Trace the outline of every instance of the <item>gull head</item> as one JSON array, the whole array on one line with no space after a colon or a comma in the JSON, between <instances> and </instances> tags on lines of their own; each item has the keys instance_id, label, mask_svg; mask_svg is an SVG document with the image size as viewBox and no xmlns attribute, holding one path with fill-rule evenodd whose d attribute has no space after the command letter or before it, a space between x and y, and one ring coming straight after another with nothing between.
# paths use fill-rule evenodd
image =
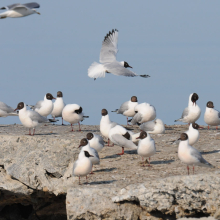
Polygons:
<instances>
[{"instance_id":1,"label":"gull head","mask_svg":"<svg viewBox=\"0 0 220 220\"><path fill-rule=\"evenodd\" d=\"M55 99L57 98L54 98L52 94L48 93L46 95L46 99L50 100Z\"/></svg>"},{"instance_id":2,"label":"gull head","mask_svg":"<svg viewBox=\"0 0 220 220\"><path fill-rule=\"evenodd\" d=\"M63 93L60 91L57 92L57 97L63 97Z\"/></svg>"},{"instance_id":3,"label":"gull head","mask_svg":"<svg viewBox=\"0 0 220 220\"><path fill-rule=\"evenodd\" d=\"M199 98L198 94L197 93L193 93L192 97L191 95L191 100L193 103L194 106L194 102L196 106L196 102Z\"/></svg>"},{"instance_id":4,"label":"gull head","mask_svg":"<svg viewBox=\"0 0 220 220\"><path fill-rule=\"evenodd\" d=\"M79 147L84 146L86 146L88 144L88 140L85 138L83 138L80 142L80 143Z\"/></svg>"},{"instance_id":5,"label":"gull head","mask_svg":"<svg viewBox=\"0 0 220 220\"><path fill-rule=\"evenodd\" d=\"M108 115L108 111L106 109L102 109L101 113L103 117L104 116Z\"/></svg>"},{"instance_id":6,"label":"gull head","mask_svg":"<svg viewBox=\"0 0 220 220\"><path fill-rule=\"evenodd\" d=\"M207 105L205 105L209 108L214 108L214 105L212 101L207 102Z\"/></svg>"},{"instance_id":7,"label":"gull head","mask_svg":"<svg viewBox=\"0 0 220 220\"><path fill-rule=\"evenodd\" d=\"M126 68L129 68L127 67L132 68L134 67L132 67L125 61L121 61L120 64Z\"/></svg>"},{"instance_id":8,"label":"gull head","mask_svg":"<svg viewBox=\"0 0 220 220\"><path fill-rule=\"evenodd\" d=\"M143 139L147 137L147 133L144 131L143 130L140 134L140 136L135 139Z\"/></svg>"},{"instance_id":9,"label":"gull head","mask_svg":"<svg viewBox=\"0 0 220 220\"><path fill-rule=\"evenodd\" d=\"M90 140L94 137L93 133L87 133L87 136L86 136L88 140Z\"/></svg>"},{"instance_id":10,"label":"gull head","mask_svg":"<svg viewBox=\"0 0 220 220\"><path fill-rule=\"evenodd\" d=\"M180 138L178 140L184 141L188 139L188 135L186 133L182 133L180 136Z\"/></svg>"},{"instance_id":11,"label":"gull head","mask_svg":"<svg viewBox=\"0 0 220 220\"><path fill-rule=\"evenodd\" d=\"M25 105L24 106L24 102L19 102L21 103L18 103L17 107L14 111L23 109Z\"/></svg>"},{"instance_id":12,"label":"gull head","mask_svg":"<svg viewBox=\"0 0 220 220\"><path fill-rule=\"evenodd\" d=\"M138 102L137 97L136 96L132 96L131 98L131 102Z\"/></svg>"}]
</instances>

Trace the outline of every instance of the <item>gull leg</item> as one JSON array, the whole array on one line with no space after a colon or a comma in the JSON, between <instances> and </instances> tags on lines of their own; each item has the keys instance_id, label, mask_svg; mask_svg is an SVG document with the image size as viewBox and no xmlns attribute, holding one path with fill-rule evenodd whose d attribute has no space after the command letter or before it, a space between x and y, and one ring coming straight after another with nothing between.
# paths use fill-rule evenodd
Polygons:
<instances>
[{"instance_id":1,"label":"gull leg","mask_svg":"<svg viewBox=\"0 0 220 220\"><path fill-rule=\"evenodd\" d=\"M91 170L90 174L94 174L95 173ZM93 166L92 167L93 169ZM87 176L86 175L86 177L87 177Z\"/></svg>"},{"instance_id":2,"label":"gull leg","mask_svg":"<svg viewBox=\"0 0 220 220\"><path fill-rule=\"evenodd\" d=\"M208 131L210 127L209 126L208 124Z\"/></svg>"},{"instance_id":3,"label":"gull leg","mask_svg":"<svg viewBox=\"0 0 220 220\"><path fill-rule=\"evenodd\" d=\"M119 155L123 155L124 153L124 147L122 147L122 153L116 154Z\"/></svg>"},{"instance_id":4,"label":"gull leg","mask_svg":"<svg viewBox=\"0 0 220 220\"><path fill-rule=\"evenodd\" d=\"M35 133L35 128L33 128L33 137Z\"/></svg>"},{"instance_id":5,"label":"gull leg","mask_svg":"<svg viewBox=\"0 0 220 220\"><path fill-rule=\"evenodd\" d=\"M79 131L81 131L80 124L78 121L79 129Z\"/></svg>"},{"instance_id":6,"label":"gull leg","mask_svg":"<svg viewBox=\"0 0 220 220\"><path fill-rule=\"evenodd\" d=\"M149 162L148 166L151 167L150 162L150 156L149 158Z\"/></svg>"},{"instance_id":7,"label":"gull leg","mask_svg":"<svg viewBox=\"0 0 220 220\"><path fill-rule=\"evenodd\" d=\"M188 176L189 174L189 166L187 164Z\"/></svg>"},{"instance_id":8,"label":"gull leg","mask_svg":"<svg viewBox=\"0 0 220 220\"><path fill-rule=\"evenodd\" d=\"M81 185L80 182L80 175L79 178L79 185Z\"/></svg>"},{"instance_id":9,"label":"gull leg","mask_svg":"<svg viewBox=\"0 0 220 220\"><path fill-rule=\"evenodd\" d=\"M194 165L193 167L193 176L194 174Z\"/></svg>"},{"instance_id":10,"label":"gull leg","mask_svg":"<svg viewBox=\"0 0 220 220\"><path fill-rule=\"evenodd\" d=\"M62 119L62 125L64 125L63 122L63 116Z\"/></svg>"},{"instance_id":11,"label":"gull leg","mask_svg":"<svg viewBox=\"0 0 220 220\"><path fill-rule=\"evenodd\" d=\"M73 129L72 123L71 126L72 130L69 132L73 131L71 132L75 131Z\"/></svg>"},{"instance_id":12,"label":"gull leg","mask_svg":"<svg viewBox=\"0 0 220 220\"><path fill-rule=\"evenodd\" d=\"M218 126L216 126L216 130L218 130Z\"/></svg>"}]
</instances>

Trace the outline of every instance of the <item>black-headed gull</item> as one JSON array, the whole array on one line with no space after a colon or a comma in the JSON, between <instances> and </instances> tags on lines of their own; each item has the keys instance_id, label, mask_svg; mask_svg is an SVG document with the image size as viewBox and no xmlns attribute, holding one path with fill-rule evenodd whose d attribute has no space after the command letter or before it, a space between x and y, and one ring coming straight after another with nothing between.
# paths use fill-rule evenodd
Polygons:
<instances>
[{"instance_id":1,"label":"black-headed gull","mask_svg":"<svg viewBox=\"0 0 220 220\"><path fill-rule=\"evenodd\" d=\"M204 159L199 151L191 146L192 145L189 145L188 135L186 133L182 133L179 139L180 140L181 140L179 144L178 152L178 156L181 161L186 164L187 164L188 176L189 174L189 165L193 165L193 175L194 173L194 166L202 166L212 168L214 167Z\"/></svg>"},{"instance_id":2,"label":"black-headed gull","mask_svg":"<svg viewBox=\"0 0 220 220\"><path fill-rule=\"evenodd\" d=\"M128 124L128 117L133 117L135 115L135 111L134 108L138 105L138 101L136 96L132 96L130 100L126 102L125 102L121 105L119 109L117 109L114 111L111 112L116 112L118 114L124 114L122 115L127 116L127 126Z\"/></svg>"},{"instance_id":3,"label":"black-headed gull","mask_svg":"<svg viewBox=\"0 0 220 220\"><path fill-rule=\"evenodd\" d=\"M81 131L80 125L80 121L83 121L84 117L85 117L83 112L81 111L83 111L82 107L77 104L70 104L66 105L63 109L62 114L63 119L71 124L72 131L71 129L72 132L73 130L73 129L72 125L76 123L78 123L79 127L79 131ZM88 117L87 115L86 117Z\"/></svg>"},{"instance_id":4,"label":"black-headed gull","mask_svg":"<svg viewBox=\"0 0 220 220\"><path fill-rule=\"evenodd\" d=\"M162 120L161 119L157 119L153 121L149 121L144 123L140 125L140 129L149 133L154 134L161 134L165 133L165 126Z\"/></svg>"},{"instance_id":5,"label":"black-headed gull","mask_svg":"<svg viewBox=\"0 0 220 220\"><path fill-rule=\"evenodd\" d=\"M114 29L110 32L106 35L102 44L102 46L100 54L100 60L99 58L100 63L95 62L89 67L88 72L88 76L95 79L101 77L105 77L106 72L107 73L111 73L118 76L120 75L123 76L131 76L129 77L140 76L146 78L150 76L148 75L138 75L127 68L129 67L132 68L126 61L118 62L116 59L116 55L118 51L117 47L118 39L118 30Z\"/></svg>"},{"instance_id":6,"label":"black-headed gull","mask_svg":"<svg viewBox=\"0 0 220 220\"><path fill-rule=\"evenodd\" d=\"M110 129L117 125L117 123L116 122L112 122L109 117L108 112L106 109L102 109L101 113L102 117L100 123L100 131L103 136L108 139L108 147L110 143L109 142L109 133Z\"/></svg>"},{"instance_id":7,"label":"black-headed gull","mask_svg":"<svg viewBox=\"0 0 220 220\"><path fill-rule=\"evenodd\" d=\"M186 123L191 123L196 122L199 118L201 114L201 110L199 106L196 103L196 102L199 98L198 94L196 93L192 93L191 95L190 93L188 107L185 108L182 114L181 118L178 119L173 122L180 121Z\"/></svg>"},{"instance_id":8,"label":"black-headed gull","mask_svg":"<svg viewBox=\"0 0 220 220\"><path fill-rule=\"evenodd\" d=\"M35 105L28 105L30 108L37 112L42 116L47 117L50 113L51 115L51 113L53 109L53 104L52 99L55 99L52 94L48 93L44 96L44 100L42 100L38 101Z\"/></svg>"},{"instance_id":9,"label":"black-headed gull","mask_svg":"<svg viewBox=\"0 0 220 220\"><path fill-rule=\"evenodd\" d=\"M216 130L218 129L218 125L220 125L220 112L218 110L214 109L214 105L212 101L208 101L210 102L207 102L206 109L204 116L204 120L207 125L208 123L208 128L209 130L209 126L216 126Z\"/></svg>"},{"instance_id":10,"label":"black-headed gull","mask_svg":"<svg viewBox=\"0 0 220 220\"><path fill-rule=\"evenodd\" d=\"M35 14L35 13L40 15L40 13L34 8L38 8L41 6L37 3L33 2L32 3L20 4L14 4L10 5L0 8L0 10L7 9L7 11L0 14L0 19L2 19L8 17L14 18L23 17L33 14Z\"/></svg>"},{"instance_id":11,"label":"black-headed gull","mask_svg":"<svg viewBox=\"0 0 220 220\"><path fill-rule=\"evenodd\" d=\"M135 149L137 149L137 146L132 142L132 138L128 131L123 127L119 125L117 125L110 129L109 134L109 139L115 144L121 147L122 147L122 153L117 154L119 155L123 155L124 153L124 148Z\"/></svg>"},{"instance_id":12,"label":"black-headed gull","mask_svg":"<svg viewBox=\"0 0 220 220\"><path fill-rule=\"evenodd\" d=\"M63 94L60 90L59 92L58 90L56 100L53 104L53 112L52 110L51 115L54 119L58 117L62 117L62 113L63 109L65 106L65 104L63 100ZM63 124L63 117L62 119L62 126Z\"/></svg>"},{"instance_id":13,"label":"black-headed gull","mask_svg":"<svg viewBox=\"0 0 220 220\"><path fill-rule=\"evenodd\" d=\"M14 108L13 108L2 102L0 102L0 117L14 116L18 116L18 113L16 112L14 112Z\"/></svg>"},{"instance_id":14,"label":"black-headed gull","mask_svg":"<svg viewBox=\"0 0 220 220\"><path fill-rule=\"evenodd\" d=\"M48 122L47 118L42 116L37 112L31 110L27 110L26 105L24 102L20 102L19 104L18 102L17 108L13 111L19 110L19 118L21 122L24 126L29 128L29 135L31 135L31 128L33 128L33 136L35 132L35 127L39 125L39 123L43 123Z\"/></svg>"},{"instance_id":15,"label":"black-headed gull","mask_svg":"<svg viewBox=\"0 0 220 220\"><path fill-rule=\"evenodd\" d=\"M103 148L105 144L105 143L103 139L100 135L96 134L89 132L91 133L87 133L86 137L88 140L91 148L93 148L98 152L100 152Z\"/></svg>"},{"instance_id":16,"label":"black-headed gull","mask_svg":"<svg viewBox=\"0 0 220 220\"><path fill-rule=\"evenodd\" d=\"M196 123L191 123L188 130L185 132L183 133L186 133L188 135L189 145L194 145L199 139L200 134L199 133L198 129L200 128L198 124Z\"/></svg>"},{"instance_id":17,"label":"black-headed gull","mask_svg":"<svg viewBox=\"0 0 220 220\"><path fill-rule=\"evenodd\" d=\"M140 139L139 143L138 144L137 152L141 157L142 155L142 161L144 157L149 157L149 164L148 164L150 167L150 157L154 155L156 152L155 142L154 141L147 132L143 131L139 134L141 135L136 139Z\"/></svg>"},{"instance_id":18,"label":"black-headed gull","mask_svg":"<svg viewBox=\"0 0 220 220\"><path fill-rule=\"evenodd\" d=\"M81 153L77 161L74 163L73 168L73 176L78 176L79 178L79 185L80 183L80 177L82 176L86 176L86 180L87 180L87 176L92 170L92 163L90 159L88 159L94 156L90 155L88 151L84 151L82 155Z\"/></svg>"},{"instance_id":19,"label":"black-headed gull","mask_svg":"<svg viewBox=\"0 0 220 220\"><path fill-rule=\"evenodd\" d=\"M139 124L141 124L148 121L154 120L156 117L156 111L155 107L151 105L148 103L140 103L142 104L138 104L135 108L135 111L136 113L132 119L131 122L132 125Z\"/></svg>"}]
</instances>

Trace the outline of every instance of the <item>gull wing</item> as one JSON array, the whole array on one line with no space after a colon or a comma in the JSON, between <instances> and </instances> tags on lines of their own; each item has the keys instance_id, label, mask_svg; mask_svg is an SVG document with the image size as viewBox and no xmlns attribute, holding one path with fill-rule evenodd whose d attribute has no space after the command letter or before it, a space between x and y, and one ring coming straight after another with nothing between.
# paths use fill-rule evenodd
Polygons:
<instances>
[{"instance_id":1,"label":"gull wing","mask_svg":"<svg viewBox=\"0 0 220 220\"><path fill-rule=\"evenodd\" d=\"M47 122L48 121L47 118L42 116L38 113L34 111L29 110L29 117L30 117L32 121L36 121L40 123Z\"/></svg>"},{"instance_id":2,"label":"gull wing","mask_svg":"<svg viewBox=\"0 0 220 220\"><path fill-rule=\"evenodd\" d=\"M22 4L25 6L31 9L36 8L40 8L40 5L39 4L35 2L31 2L31 3Z\"/></svg>"},{"instance_id":3,"label":"gull wing","mask_svg":"<svg viewBox=\"0 0 220 220\"><path fill-rule=\"evenodd\" d=\"M122 114L130 108L128 107L129 101L125 102L120 106L120 107L117 112L117 114Z\"/></svg>"},{"instance_id":4,"label":"gull wing","mask_svg":"<svg viewBox=\"0 0 220 220\"><path fill-rule=\"evenodd\" d=\"M105 37L102 43L102 47L100 53L100 60L99 58L100 63L103 63L112 62L116 60L116 55L118 51L117 47L118 39L118 31L116 28L115 30L113 29L111 33L109 30L109 32Z\"/></svg>"},{"instance_id":5,"label":"gull wing","mask_svg":"<svg viewBox=\"0 0 220 220\"><path fill-rule=\"evenodd\" d=\"M186 107L183 112L181 118L183 118L187 116L189 112L189 111L188 107Z\"/></svg>"},{"instance_id":6,"label":"gull wing","mask_svg":"<svg viewBox=\"0 0 220 220\"><path fill-rule=\"evenodd\" d=\"M120 62L115 61L111 63L108 63L104 64L104 66L109 73L111 73L115 75L119 75L131 77L138 76L137 74L127 68L126 68L119 63Z\"/></svg>"},{"instance_id":7,"label":"gull wing","mask_svg":"<svg viewBox=\"0 0 220 220\"><path fill-rule=\"evenodd\" d=\"M33 110L38 109L40 109L42 106L43 100L39 100L41 101L38 101L34 107L32 108Z\"/></svg>"},{"instance_id":8,"label":"gull wing","mask_svg":"<svg viewBox=\"0 0 220 220\"><path fill-rule=\"evenodd\" d=\"M98 142L102 145L103 145L104 147L105 143L103 139L100 135L96 135L94 136L98 138Z\"/></svg>"},{"instance_id":9,"label":"gull wing","mask_svg":"<svg viewBox=\"0 0 220 220\"><path fill-rule=\"evenodd\" d=\"M13 108L2 102L0 102L0 109L8 113L15 113Z\"/></svg>"},{"instance_id":10,"label":"gull wing","mask_svg":"<svg viewBox=\"0 0 220 220\"><path fill-rule=\"evenodd\" d=\"M104 64L100 64L96 62L95 62L93 63L92 63L88 70L88 76L91 78L96 78L94 79L98 78L105 77L106 70L105 69L103 65Z\"/></svg>"},{"instance_id":11,"label":"gull wing","mask_svg":"<svg viewBox=\"0 0 220 220\"><path fill-rule=\"evenodd\" d=\"M137 149L137 147L132 141L127 139L121 135L119 134L116 134L112 135L113 144L114 143L119 146L132 149Z\"/></svg>"},{"instance_id":12,"label":"gull wing","mask_svg":"<svg viewBox=\"0 0 220 220\"><path fill-rule=\"evenodd\" d=\"M0 7L1 10L8 9L8 10L12 9L17 6L21 4L18 3L17 3L10 5L2 7L1 9Z\"/></svg>"}]
</instances>

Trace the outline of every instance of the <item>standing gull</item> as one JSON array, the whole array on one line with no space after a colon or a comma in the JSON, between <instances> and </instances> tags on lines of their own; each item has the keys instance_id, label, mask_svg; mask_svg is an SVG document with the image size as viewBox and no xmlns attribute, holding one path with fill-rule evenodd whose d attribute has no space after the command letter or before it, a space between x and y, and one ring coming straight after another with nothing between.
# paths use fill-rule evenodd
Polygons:
<instances>
[{"instance_id":1,"label":"standing gull","mask_svg":"<svg viewBox=\"0 0 220 220\"><path fill-rule=\"evenodd\" d=\"M6 104L2 102L0 102L0 117L14 116L18 116L18 113L13 111L15 110L14 109Z\"/></svg>"},{"instance_id":2,"label":"standing gull","mask_svg":"<svg viewBox=\"0 0 220 220\"><path fill-rule=\"evenodd\" d=\"M131 76L129 77L140 76L146 78L150 76L148 75L138 75L127 68L129 67L132 68L126 61L118 62L116 59L116 55L118 51L117 47L118 39L118 30L114 29L106 35L102 44L102 46L100 54L100 58L99 60L101 64L100 64L96 62L92 63L88 70L88 77L96 79L96 78L105 77L106 72L107 73L111 73L118 76L120 75L123 76Z\"/></svg>"},{"instance_id":3,"label":"standing gull","mask_svg":"<svg viewBox=\"0 0 220 220\"><path fill-rule=\"evenodd\" d=\"M120 107L121 108L114 110L116 111L112 111L112 112L116 112L118 114L124 114L122 115L127 116L127 126L128 124L128 117L133 117L135 115L135 111L134 108L138 105L138 101L136 96L132 96L131 98L132 99L128 101L123 103Z\"/></svg>"},{"instance_id":4,"label":"standing gull","mask_svg":"<svg viewBox=\"0 0 220 220\"><path fill-rule=\"evenodd\" d=\"M65 106L65 104L63 100L63 93L60 91L57 92L57 97L55 102L53 104L53 112L52 110L51 114L54 119L57 117L62 117L62 126L63 124L63 120L62 113L63 109Z\"/></svg>"},{"instance_id":5,"label":"standing gull","mask_svg":"<svg viewBox=\"0 0 220 220\"><path fill-rule=\"evenodd\" d=\"M181 161L187 164L188 176L189 174L189 165L193 165L193 175L194 173L194 166L202 166L206 167L213 168L213 165L212 165L205 160L202 156L200 152L196 149L189 145L188 135L186 133L182 133L179 139L180 140L181 140L179 144L178 152L178 156Z\"/></svg>"},{"instance_id":6,"label":"standing gull","mask_svg":"<svg viewBox=\"0 0 220 220\"><path fill-rule=\"evenodd\" d=\"M91 148L93 148L98 152L100 152L103 148L105 144L105 143L103 139L100 135L92 133L87 133L87 136L86 137L88 140Z\"/></svg>"},{"instance_id":7,"label":"standing gull","mask_svg":"<svg viewBox=\"0 0 220 220\"><path fill-rule=\"evenodd\" d=\"M79 178L79 186L80 184L80 177L82 176L86 176L86 180L87 180L87 176L92 170L92 163L90 159L89 158L94 156L90 155L88 151L83 151L83 154L80 154L78 160L74 163L73 168L73 176L78 176Z\"/></svg>"},{"instance_id":8,"label":"standing gull","mask_svg":"<svg viewBox=\"0 0 220 220\"><path fill-rule=\"evenodd\" d=\"M156 149L154 140L151 138L149 134L148 134L144 131L141 132L139 137L137 137L137 139L141 139L138 144L137 152L141 157L142 155L142 160L145 157L149 157L149 162L148 166L150 166L150 157L154 155L156 153Z\"/></svg>"},{"instance_id":9,"label":"standing gull","mask_svg":"<svg viewBox=\"0 0 220 220\"><path fill-rule=\"evenodd\" d=\"M37 112L31 110L27 110L26 105L24 102L20 102L17 106L17 108L13 111L19 110L19 118L21 122L24 126L29 128L29 135L31 135L31 128L33 128L33 136L35 132L35 127L39 125L39 123L43 123L48 122L47 118L42 116Z\"/></svg>"},{"instance_id":10,"label":"standing gull","mask_svg":"<svg viewBox=\"0 0 220 220\"><path fill-rule=\"evenodd\" d=\"M108 112L106 109L102 109L101 113L102 117L100 123L100 131L103 136L108 139L108 146L110 146L109 136L109 132L111 128L115 127L117 124L116 122L112 122L109 117Z\"/></svg>"},{"instance_id":11,"label":"standing gull","mask_svg":"<svg viewBox=\"0 0 220 220\"><path fill-rule=\"evenodd\" d=\"M33 14L35 14L35 13L40 15L40 13L34 8L38 8L41 6L37 3L33 2L32 3L20 4L14 4L10 5L0 8L0 10L7 9L7 11L0 14L0 18L2 19L8 17L14 18L23 17Z\"/></svg>"},{"instance_id":12,"label":"standing gull","mask_svg":"<svg viewBox=\"0 0 220 220\"><path fill-rule=\"evenodd\" d=\"M208 123L208 128L209 130L209 126L216 126L216 130L218 129L218 125L220 125L220 112L218 110L214 109L214 105L212 101L208 101L210 102L207 102L206 109L204 116L204 120L207 125Z\"/></svg>"},{"instance_id":13,"label":"standing gull","mask_svg":"<svg viewBox=\"0 0 220 220\"><path fill-rule=\"evenodd\" d=\"M173 122L180 121L186 123L192 123L198 120L200 116L201 112L201 111L200 107L196 104L196 102L199 98L198 94L196 93L192 93L191 95L190 93L188 107L185 108L182 114L181 118L178 119Z\"/></svg>"}]
</instances>

